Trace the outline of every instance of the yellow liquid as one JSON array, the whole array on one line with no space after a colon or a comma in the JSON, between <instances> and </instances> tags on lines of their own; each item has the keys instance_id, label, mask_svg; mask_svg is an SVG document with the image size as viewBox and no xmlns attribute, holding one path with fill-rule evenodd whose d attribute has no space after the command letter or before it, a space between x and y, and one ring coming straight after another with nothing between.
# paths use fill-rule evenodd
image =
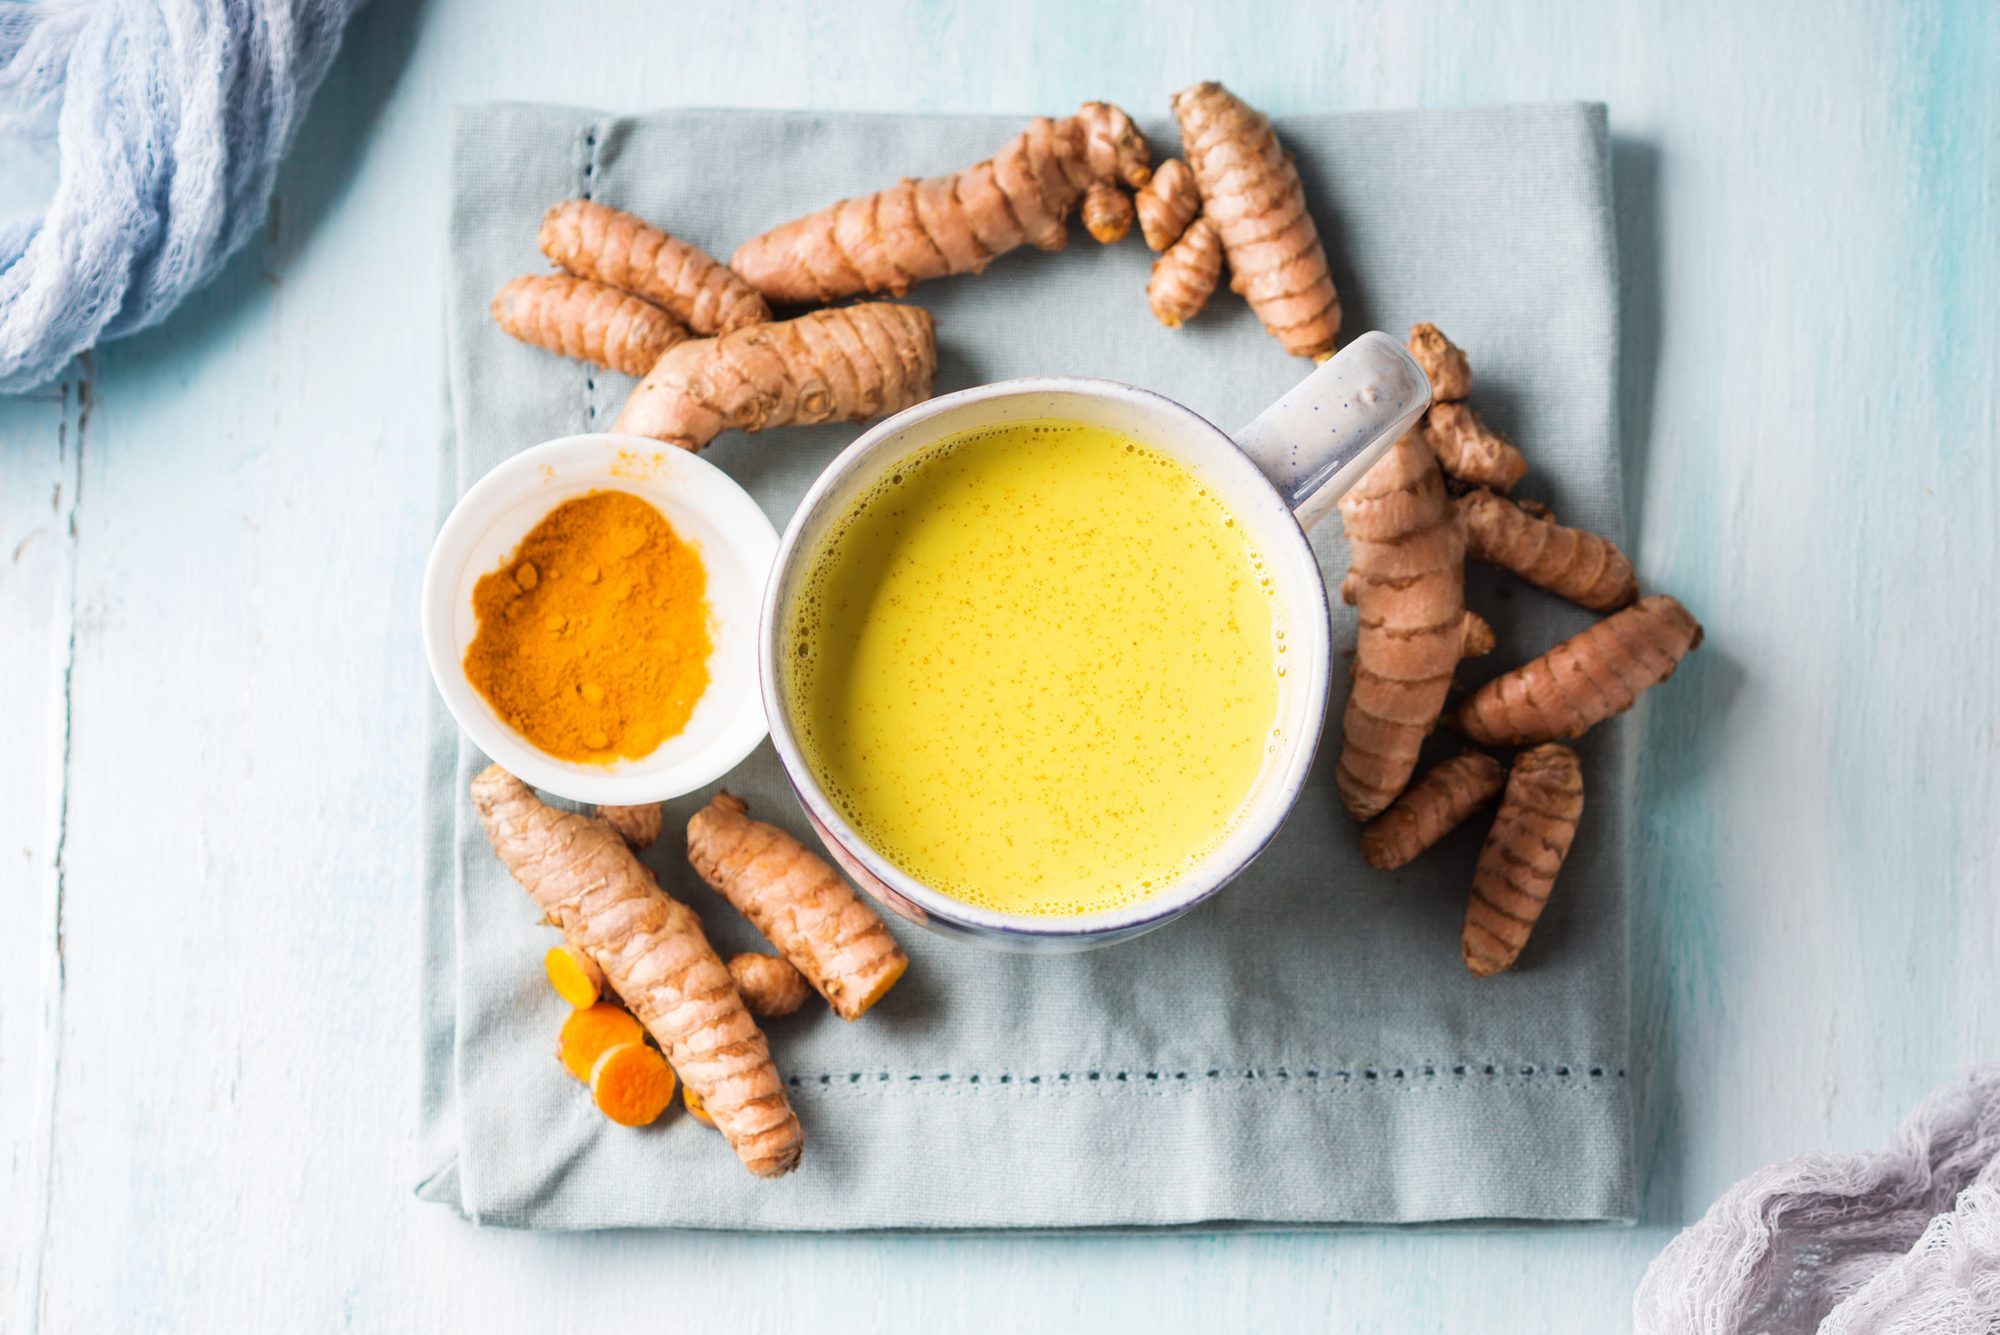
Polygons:
<instances>
[{"instance_id":1,"label":"yellow liquid","mask_svg":"<svg viewBox=\"0 0 2000 1335\"><path fill-rule=\"evenodd\" d=\"M1072 422L1036 421L988 429L942 443L878 487L835 526L791 615L786 693L810 769L852 826L878 851L921 882L969 903L1009 913L1063 916L1125 907L1163 892L1228 833L1274 744L1284 641L1263 561L1231 514L1181 465L1125 436Z\"/></svg>"}]
</instances>

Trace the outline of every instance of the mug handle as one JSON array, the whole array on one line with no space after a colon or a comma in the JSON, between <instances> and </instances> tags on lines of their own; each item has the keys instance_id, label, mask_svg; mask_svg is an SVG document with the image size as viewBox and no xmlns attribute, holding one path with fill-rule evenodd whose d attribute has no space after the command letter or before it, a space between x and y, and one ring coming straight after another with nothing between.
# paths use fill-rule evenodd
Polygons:
<instances>
[{"instance_id":1,"label":"mug handle","mask_svg":"<svg viewBox=\"0 0 2000 1335\"><path fill-rule=\"evenodd\" d=\"M1385 451L1415 424L1431 403L1431 389L1425 373L1405 348L1383 332L1366 332L1317 368L1233 437L1292 508L1300 527L1308 531Z\"/></svg>"}]
</instances>

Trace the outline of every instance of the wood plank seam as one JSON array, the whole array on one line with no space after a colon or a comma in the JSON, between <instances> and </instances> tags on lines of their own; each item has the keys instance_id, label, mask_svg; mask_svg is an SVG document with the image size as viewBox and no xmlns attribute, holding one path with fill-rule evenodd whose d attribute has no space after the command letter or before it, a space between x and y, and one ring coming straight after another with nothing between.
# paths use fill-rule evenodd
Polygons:
<instances>
[{"instance_id":1,"label":"wood plank seam","mask_svg":"<svg viewBox=\"0 0 2000 1335\"><path fill-rule=\"evenodd\" d=\"M39 1115L27 1152L39 1160L31 1165L29 1181L40 1180L32 1219L24 1232L28 1253L21 1270L12 1329L25 1333L41 1330L45 1293L44 1265L53 1210L56 1172L55 1137L61 1069L65 975L63 912L71 739L72 675L76 651L77 519L81 499L82 459L93 399L94 373L90 353L81 354L62 386L64 410L58 422L59 490L56 527L61 555L50 593L56 605L51 619L52 689L55 695L49 714L50 739L45 753L48 770L45 849L39 923L42 1007L34 1106Z\"/></svg>"}]
</instances>

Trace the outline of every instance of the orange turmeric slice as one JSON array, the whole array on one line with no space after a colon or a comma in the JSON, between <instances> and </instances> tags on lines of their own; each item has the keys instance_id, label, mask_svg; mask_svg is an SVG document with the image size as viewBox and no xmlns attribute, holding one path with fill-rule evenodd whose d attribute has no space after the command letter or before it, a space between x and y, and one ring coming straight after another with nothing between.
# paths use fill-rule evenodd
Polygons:
<instances>
[{"instance_id":1,"label":"orange turmeric slice","mask_svg":"<svg viewBox=\"0 0 2000 1335\"><path fill-rule=\"evenodd\" d=\"M560 1033L558 1055L567 1069L580 1081L589 1082L594 1065L602 1054L614 1046L644 1042L645 1032L639 1021L620 1006L604 1001L575 1011L565 1020Z\"/></svg>"},{"instance_id":2,"label":"orange turmeric slice","mask_svg":"<svg viewBox=\"0 0 2000 1335\"><path fill-rule=\"evenodd\" d=\"M686 1110L693 1119L703 1125L714 1128L715 1124L699 1095L690 1087L683 1084L682 1095Z\"/></svg>"},{"instance_id":3,"label":"orange turmeric slice","mask_svg":"<svg viewBox=\"0 0 2000 1335\"><path fill-rule=\"evenodd\" d=\"M642 1042L616 1044L601 1053L591 1068L589 1079L594 1102L607 1118L619 1125L637 1127L651 1124L671 1105L677 1082L671 1066L657 1050Z\"/></svg>"},{"instance_id":4,"label":"orange turmeric slice","mask_svg":"<svg viewBox=\"0 0 2000 1335\"><path fill-rule=\"evenodd\" d=\"M545 970L553 988L559 996L573 1007L582 1010L595 1005L603 995L604 978L601 970L589 957L566 945L556 945L547 951L544 958Z\"/></svg>"}]
</instances>

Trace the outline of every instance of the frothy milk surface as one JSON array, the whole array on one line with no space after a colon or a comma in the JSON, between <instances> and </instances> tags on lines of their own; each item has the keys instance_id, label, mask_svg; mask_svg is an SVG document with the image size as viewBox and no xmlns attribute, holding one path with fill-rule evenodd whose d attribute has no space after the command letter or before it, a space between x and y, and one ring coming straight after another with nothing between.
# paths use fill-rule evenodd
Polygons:
<instances>
[{"instance_id":1,"label":"frothy milk surface","mask_svg":"<svg viewBox=\"0 0 2000 1335\"><path fill-rule=\"evenodd\" d=\"M981 430L937 445L860 499L826 537L790 617L784 688L809 767L852 826L901 869L955 898L1003 912L1059 916L1118 908L1160 894L1229 832L1273 747L1286 648L1269 573L1243 528L1197 477L1176 461L1116 432L1066 421L1031 421Z\"/></svg>"}]
</instances>

